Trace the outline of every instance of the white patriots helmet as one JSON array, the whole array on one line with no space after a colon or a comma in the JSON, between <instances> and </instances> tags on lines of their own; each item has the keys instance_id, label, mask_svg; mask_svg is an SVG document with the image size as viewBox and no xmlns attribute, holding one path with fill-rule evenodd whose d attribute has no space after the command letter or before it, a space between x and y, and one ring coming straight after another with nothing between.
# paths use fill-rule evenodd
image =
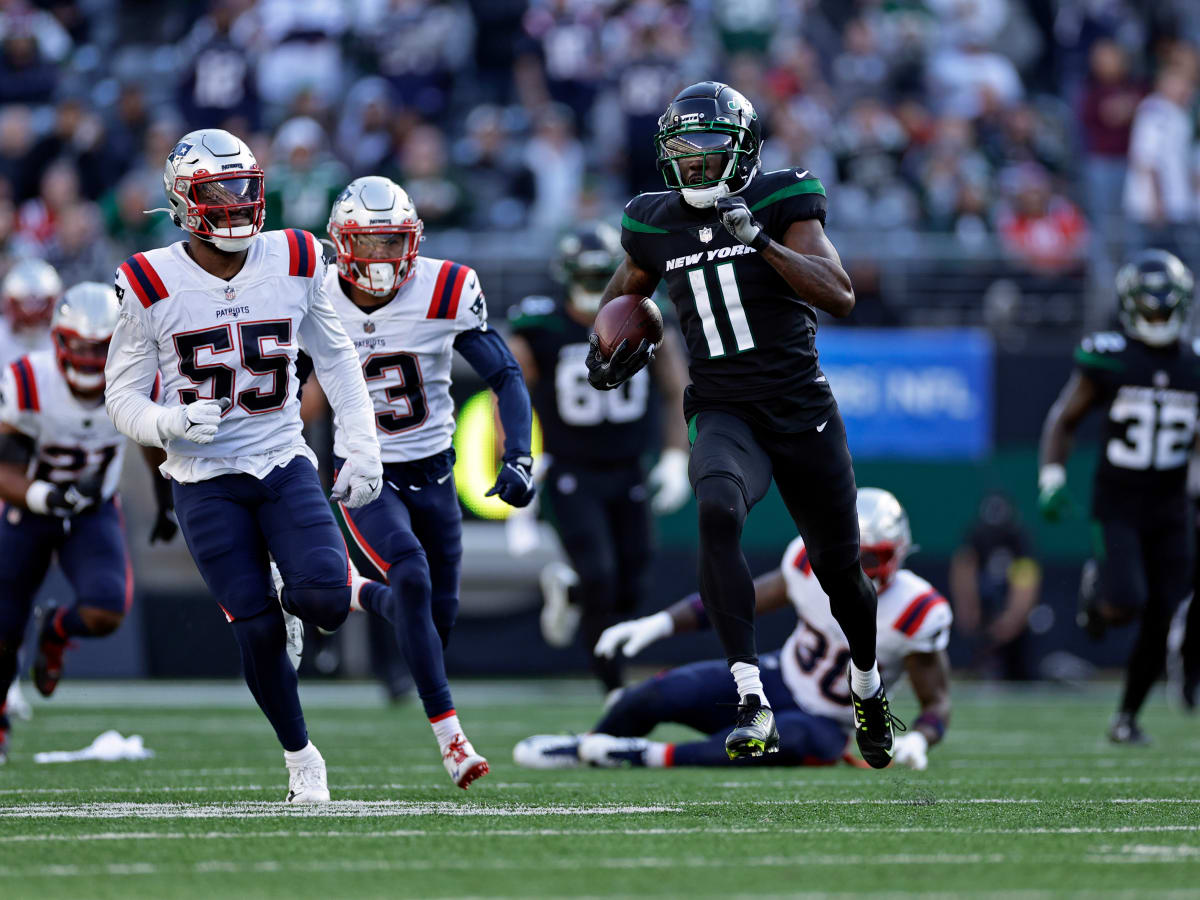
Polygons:
<instances>
[{"instance_id":1,"label":"white patriots helmet","mask_svg":"<svg viewBox=\"0 0 1200 900\"><path fill-rule=\"evenodd\" d=\"M373 296L386 296L399 288L414 274L423 228L411 198L398 184L383 176L365 176L354 180L337 196L326 228L336 250L338 276Z\"/></svg>"},{"instance_id":2,"label":"white patriots helmet","mask_svg":"<svg viewBox=\"0 0 1200 900\"><path fill-rule=\"evenodd\" d=\"M894 495L883 489L863 487L859 489L856 503L860 534L860 558L864 572L875 583L877 590L882 590L904 564L906 557L914 550L907 513Z\"/></svg>"},{"instance_id":3,"label":"white patriots helmet","mask_svg":"<svg viewBox=\"0 0 1200 900\"><path fill-rule=\"evenodd\" d=\"M105 366L110 342L120 314L120 304L113 285L97 282L81 282L67 290L55 307L51 323L51 332L58 366L72 389L81 394L94 395L103 391L105 384Z\"/></svg>"},{"instance_id":4,"label":"white patriots helmet","mask_svg":"<svg viewBox=\"0 0 1200 900\"><path fill-rule=\"evenodd\" d=\"M18 261L6 275L0 288L4 316L15 333L44 331L49 325L55 304L62 295L63 288L61 280L55 268L37 257Z\"/></svg>"},{"instance_id":5,"label":"white patriots helmet","mask_svg":"<svg viewBox=\"0 0 1200 900\"><path fill-rule=\"evenodd\" d=\"M170 211L177 226L211 243L220 250L234 252L246 249L262 228L265 214L264 177L254 155L244 142L226 130L211 128L190 132L182 137L167 157L164 168L164 187Z\"/></svg>"}]
</instances>

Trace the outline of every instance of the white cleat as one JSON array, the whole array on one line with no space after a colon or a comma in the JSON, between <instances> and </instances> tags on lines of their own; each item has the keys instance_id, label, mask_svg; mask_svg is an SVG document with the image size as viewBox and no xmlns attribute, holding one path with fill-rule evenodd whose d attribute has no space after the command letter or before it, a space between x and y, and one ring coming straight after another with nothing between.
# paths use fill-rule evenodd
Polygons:
<instances>
[{"instance_id":1,"label":"white cleat","mask_svg":"<svg viewBox=\"0 0 1200 900\"><path fill-rule=\"evenodd\" d=\"M443 755L443 763L451 778L457 786L465 790L475 781L489 773L489 767L486 759L477 753L469 741L461 734L456 734Z\"/></svg>"},{"instance_id":2,"label":"white cleat","mask_svg":"<svg viewBox=\"0 0 1200 900\"><path fill-rule=\"evenodd\" d=\"M5 702L2 706L10 716L23 721L28 721L32 718L33 712L32 707L21 689L19 680L14 679L8 690Z\"/></svg>"},{"instance_id":3,"label":"white cleat","mask_svg":"<svg viewBox=\"0 0 1200 900\"><path fill-rule=\"evenodd\" d=\"M646 756L650 743L647 739L639 737L619 737L598 733L593 733L583 737L579 743L578 755L581 762L595 767L612 768L631 766L641 767L647 765Z\"/></svg>"},{"instance_id":4,"label":"white cleat","mask_svg":"<svg viewBox=\"0 0 1200 900\"><path fill-rule=\"evenodd\" d=\"M578 575L564 562L556 561L548 564L541 571L539 579L543 597L543 606L540 616L540 626L543 637L548 645L558 648L565 648L573 645L580 622L581 610L569 601L569 589L578 583Z\"/></svg>"},{"instance_id":5,"label":"white cleat","mask_svg":"<svg viewBox=\"0 0 1200 900\"><path fill-rule=\"evenodd\" d=\"M304 623L300 618L282 609L285 626L287 654L294 668L298 671L302 658L304 643ZM278 596L281 600L284 586L282 576L275 562L271 560L270 565L271 577Z\"/></svg>"},{"instance_id":6,"label":"white cleat","mask_svg":"<svg viewBox=\"0 0 1200 900\"><path fill-rule=\"evenodd\" d=\"M366 612L360 600L362 590L371 580L360 574L351 560L350 569L351 596L350 609L353 612Z\"/></svg>"},{"instance_id":7,"label":"white cleat","mask_svg":"<svg viewBox=\"0 0 1200 900\"><path fill-rule=\"evenodd\" d=\"M513 748L513 761L520 766L533 769L558 769L578 767L580 763L578 752L580 737L573 735L535 735L522 740Z\"/></svg>"},{"instance_id":8,"label":"white cleat","mask_svg":"<svg viewBox=\"0 0 1200 900\"><path fill-rule=\"evenodd\" d=\"M289 788L286 803L324 803L330 801L330 794L327 783L326 763L322 758L316 762L294 767L288 764L289 778Z\"/></svg>"}]
</instances>

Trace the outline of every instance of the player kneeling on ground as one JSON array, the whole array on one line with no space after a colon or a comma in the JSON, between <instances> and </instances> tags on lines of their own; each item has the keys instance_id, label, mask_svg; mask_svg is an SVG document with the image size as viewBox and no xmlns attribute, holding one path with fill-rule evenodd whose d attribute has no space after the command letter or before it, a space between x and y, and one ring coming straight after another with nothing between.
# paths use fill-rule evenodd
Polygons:
<instances>
[{"instance_id":1,"label":"player kneeling on ground","mask_svg":"<svg viewBox=\"0 0 1200 900\"><path fill-rule=\"evenodd\" d=\"M126 441L107 416L103 405L105 358L121 310L112 286L86 281L71 288L55 305L51 325L54 348L20 357L0 375L0 498L4 501L0 535L0 697L4 696L16 674L17 656L35 595L55 554L75 593L75 603L43 611L32 680L40 693L50 697L62 676L64 652L71 637L103 637L118 629L132 601L132 575L125 544L124 527L116 495ZM176 533L167 501L150 538L168 540ZM0 762L5 761L8 721L0 704ZM161 454L146 453L152 466L161 460ZM152 378L151 398L157 399L158 381Z\"/></svg>"},{"instance_id":2,"label":"player kneeling on ground","mask_svg":"<svg viewBox=\"0 0 1200 900\"><path fill-rule=\"evenodd\" d=\"M781 742L754 760L770 765L816 765L836 763L846 751L855 720L845 677L851 651L814 574L802 538L796 538L787 548L780 569L755 579L756 611L762 613L782 608L790 601L798 614L798 625L781 650L763 657L763 685L776 717ZM738 700L723 660L712 660L670 670L626 690L606 711L590 733L582 736L537 735L520 742L513 751L516 763L533 768L558 768L587 763L597 766L711 766L732 764L724 745L729 728L727 708ZM908 674L921 709L913 729L896 739L894 760L918 770L926 767L928 749L943 737L950 715L948 644L952 615L948 602L928 582L901 566L912 547L907 514L892 493L863 487L857 497L863 568L878 588L878 662L890 680ZM612 626L601 636L596 652L634 656L651 643L673 634L708 627L701 602L693 595L654 615ZM705 740L676 744L651 741L643 737L663 722L686 724L710 736Z\"/></svg>"}]
</instances>

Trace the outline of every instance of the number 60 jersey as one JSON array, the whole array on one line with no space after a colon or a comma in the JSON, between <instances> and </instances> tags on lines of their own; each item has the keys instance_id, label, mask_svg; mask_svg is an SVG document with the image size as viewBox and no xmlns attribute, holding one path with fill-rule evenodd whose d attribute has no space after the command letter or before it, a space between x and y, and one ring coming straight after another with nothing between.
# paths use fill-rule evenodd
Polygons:
<instances>
[{"instance_id":1,"label":"number 60 jersey","mask_svg":"<svg viewBox=\"0 0 1200 900\"><path fill-rule=\"evenodd\" d=\"M836 719L853 728L853 718L846 676L850 655L847 639L831 612L828 598L814 575L802 538L795 538L787 548L781 566L789 598L798 613L798 624L780 652L780 665L784 681L798 704L808 712ZM952 613L947 600L926 581L907 569L900 569L878 595L877 618L877 661L885 682L892 687L904 676L904 657L914 653L930 653L944 650L949 642Z\"/></svg>"},{"instance_id":2,"label":"number 60 jersey","mask_svg":"<svg viewBox=\"0 0 1200 900\"><path fill-rule=\"evenodd\" d=\"M1107 413L1102 436L1101 457L1096 475L1094 512L1103 516L1113 511L1109 507L1133 496L1152 502L1154 498L1184 497L1187 467L1196 432L1200 383L1200 358L1194 345L1183 340L1155 348L1118 332L1102 332L1085 337L1075 351L1074 360L1079 371L1097 388L1098 403Z\"/></svg>"},{"instance_id":3,"label":"number 60 jersey","mask_svg":"<svg viewBox=\"0 0 1200 900\"><path fill-rule=\"evenodd\" d=\"M382 461L386 463L420 460L444 451L451 445L455 425L454 406L450 393L454 341L462 332L487 329L487 305L476 273L471 267L445 260L417 256L414 275L400 287L395 297L384 305L367 312L348 298L336 268L331 266L326 276L325 291L357 350L373 405ZM342 428L335 428L334 455L344 459L350 455Z\"/></svg>"}]
</instances>

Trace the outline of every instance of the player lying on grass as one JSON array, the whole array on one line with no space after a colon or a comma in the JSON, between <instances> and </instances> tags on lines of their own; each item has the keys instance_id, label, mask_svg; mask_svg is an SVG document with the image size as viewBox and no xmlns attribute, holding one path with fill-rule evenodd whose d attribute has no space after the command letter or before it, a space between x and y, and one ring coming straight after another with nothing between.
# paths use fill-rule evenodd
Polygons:
<instances>
[{"instance_id":1,"label":"player lying on grass","mask_svg":"<svg viewBox=\"0 0 1200 900\"><path fill-rule=\"evenodd\" d=\"M780 568L755 580L756 612L760 614L794 605L798 625L781 650L763 657L763 683L781 735L780 752L750 759L770 765L816 765L836 763L844 754L855 722L845 676L850 657L847 641L812 570L802 538L796 538L787 548ZM669 670L624 691L587 735L538 735L523 740L513 749L516 763L533 768L561 768L586 763L598 766L711 766L732 764L725 750L729 705L738 701L723 660L711 660ZM857 499L863 566L878 590L877 653L880 668L891 681L908 674L921 709L913 728L896 739L894 760L917 769L925 769L928 749L943 738L950 716L948 644L952 615L948 602L928 582L901 566L913 546L906 513L895 497L884 489L862 488ZM596 652L632 657L657 639L708 626L702 606L694 594L653 615L611 626L600 638ZM688 725L708 735L707 739L679 744L656 742L643 737L664 721Z\"/></svg>"}]
</instances>

